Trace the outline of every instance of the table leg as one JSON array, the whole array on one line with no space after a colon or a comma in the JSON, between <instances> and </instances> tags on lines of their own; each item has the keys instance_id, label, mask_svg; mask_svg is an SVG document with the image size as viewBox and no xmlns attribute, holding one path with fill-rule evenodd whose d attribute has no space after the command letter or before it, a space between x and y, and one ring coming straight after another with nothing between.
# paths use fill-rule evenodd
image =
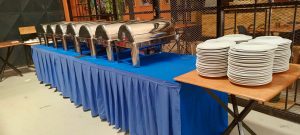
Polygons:
<instances>
[{"instance_id":1,"label":"table leg","mask_svg":"<svg viewBox=\"0 0 300 135\"><path fill-rule=\"evenodd\" d=\"M14 47L13 45L12 47L8 47L7 50L7 54L5 58L0 57L1 61L3 61L4 64L3 65L1 68L0 76L0 80L1 82L4 74L5 67L8 66L11 68L21 76L23 76L21 72L22 71L20 71L14 66L8 62L9 59L13 51Z\"/></svg>"},{"instance_id":2,"label":"table leg","mask_svg":"<svg viewBox=\"0 0 300 135\"><path fill-rule=\"evenodd\" d=\"M3 64L0 70L0 81L1 83L4 73L4 72L6 65L5 61L1 56L0 59L3 63Z\"/></svg>"},{"instance_id":3,"label":"table leg","mask_svg":"<svg viewBox=\"0 0 300 135\"><path fill-rule=\"evenodd\" d=\"M181 52L180 38L180 35L178 34L176 34L176 41L177 49L177 53L180 54Z\"/></svg>"},{"instance_id":4,"label":"table leg","mask_svg":"<svg viewBox=\"0 0 300 135\"><path fill-rule=\"evenodd\" d=\"M234 112L215 94L210 90L208 89L204 89L217 103L221 105L221 107L227 111L234 119L232 123L230 124L226 130L225 129L224 135L228 135L231 131L240 121L241 125L240 124L241 130L243 126L251 135L255 135L257 134L253 131L252 131L250 127L248 126L242 121L246 116L252 109L256 102L257 101L251 100L250 101L246 107L244 109L240 115L237 110ZM231 96L231 100L233 99L232 103L233 102L234 102L233 105L234 107L232 108L237 108L236 98L235 96ZM236 122L234 121L239 120Z\"/></svg>"},{"instance_id":5,"label":"table leg","mask_svg":"<svg viewBox=\"0 0 300 135\"><path fill-rule=\"evenodd\" d=\"M294 102L297 103L297 97L298 85L298 81L297 79L295 89Z\"/></svg>"},{"instance_id":6,"label":"table leg","mask_svg":"<svg viewBox=\"0 0 300 135\"><path fill-rule=\"evenodd\" d=\"M238 116L234 118L234 119L228 127L224 132L224 135L229 135L233 128L240 122L245 118L252 109L254 106L256 102L257 101L251 100L250 100L246 107L244 109L239 115L238 113Z\"/></svg>"},{"instance_id":7,"label":"table leg","mask_svg":"<svg viewBox=\"0 0 300 135\"><path fill-rule=\"evenodd\" d=\"M29 53L27 47L28 46L23 45L24 49L26 62L28 68L30 66L29 62L29 58L28 53Z\"/></svg>"},{"instance_id":8,"label":"table leg","mask_svg":"<svg viewBox=\"0 0 300 135\"><path fill-rule=\"evenodd\" d=\"M230 95L231 97L231 101L233 109L235 116L238 116L239 114L238 108L236 100L236 97L234 95ZM240 135L244 135L244 133L243 126L241 121L239 121L237 127L238 125L238 130Z\"/></svg>"},{"instance_id":9,"label":"table leg","mask_svg":"<svg viewBox=\"0 0 300 135\"><path fill-rule=\"evenodd\" d=\"M287 107L288 103L288 91L289 87L288 89L287 87L286 92L285 104L285 108L283 109L287 110L288 106Z\"/></svg>"}]
</instances>

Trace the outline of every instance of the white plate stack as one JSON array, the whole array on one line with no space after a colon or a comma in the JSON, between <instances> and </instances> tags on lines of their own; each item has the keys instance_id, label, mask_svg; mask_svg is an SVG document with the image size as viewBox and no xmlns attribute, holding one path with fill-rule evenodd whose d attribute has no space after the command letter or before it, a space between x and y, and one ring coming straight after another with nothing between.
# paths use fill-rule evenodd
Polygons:
<instances>
[{"instance_id":1,"label":"white plate stack","mask_svg":"<svg viewBox=\"0 0 300 135\"><path fill-rule=\"evenodd\" d=\"M237 43L238 44L244 42L246 42L252 39L252 36L250 36L242 34L228 34L230 35L226 35L222 37L221 37L217 39L224 40L233 41Z\"/></svg>"},{"instance_id":2,"label":"white plate stack","mask_svg":"<svg viewBox=\"0 0 300 135\"><path fill-rule=\"evenodd\" d=\"M197 69L196 69L201 76L210 77L220 77L225 76L227 75L228 57L228 51L230 46L235 45L235 42L229 41L225 41L213 39L214 40L208 40L204 42L199 44L197 47L197 58L196 65Z\"/></svg>"},{"instance_id":3,"label":"white plate stack","mask_svg":"<svg viewBox=\"0 0 300 135\"><path fill-rule=\"evenodd\" d=\"M291 55L291 49L290 49L292 41L288 39L282 38L278 36L261 36L263 37L258 37L254 39L249 41L249 42L256 43L267 43L273 45L278 46L275 51L274 63L273 68L273 73L278 73L287 71L289 68L289 63Z\"/></svg>"},{"instance_id":4,"label":"white plate stack","mask_svg":"<svg viewBox=\"0 0 300 135\"><path fill-rule=\"evenodd\" d=\"M241 85L250 86L258 86L266 84L271 82L272 80L272 70L274 57L274 53L276 48L276 46L266 44L266 43L258 45L258 43L242 43L237 45L230 47L229 53L228 64L228 71L227 75L230 81L233 83Z\"/></svg>"}]
</instances>

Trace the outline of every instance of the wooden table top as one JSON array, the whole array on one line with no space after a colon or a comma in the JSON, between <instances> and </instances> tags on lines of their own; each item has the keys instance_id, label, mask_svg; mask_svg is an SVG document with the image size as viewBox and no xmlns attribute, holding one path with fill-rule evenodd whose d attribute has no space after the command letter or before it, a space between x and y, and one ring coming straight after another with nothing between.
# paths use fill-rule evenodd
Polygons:
<instances>
[{"instance_id":1,"label":"wooden table top","mask_svg":"<svg viewBox=\"0 0 300 135\"><path fill-rule=\"evenodd\" d=\"M180 29L194 26L197 24L188 24L178 23L176 24L175 25L175 29Z\"/></svg>"},{"instance_id":2,"label":"wooden table top","mask_svg":"<svg viewBox=\"0 0 300 135\"><path fill-rule=\"evenodd\" d=\"M22 43L16 40L14 41L10 41L0 42L0 48L4 48L8 47L21 45Z\"/></svg>"},{"instance_id":3,"label":"wooden table top","mask_svg":"<svg viewBox=\"0 0 300 135\"><path fill-rule=\"evenodd\" d=\"M293 25L283 25L279 27L277 27L273 25L273 26L270 27L270 31L272 32L276 32L283 33L293 32ZM262 28L255 30L258 32L264 32L264 29ZM295 27L295 31L296 30L300 29L300 25L296 25ZM252 33L253 29L252 31L250 30L248 30L251 31Z\"/></svg>"},{"instance_id":4,"label":"wooden table top","mask_svg":"<svg viewBox=\"0 0 300 135\"><path fill-rule=\"evenodd\" d=\"M288 87L297 80L300 75L300 65L296 64L290 64L290 69L287 71L282 73L274 74L273 77L273 81L267 85L251 87L235 85L230 82L229 81L227 77L219 78L206 78L199 75L198 74L196 70L187 73L174 78L176 81L194 85L222 92L229 94L233 94L233 95L245 97L253 100L265 102L270 100Z\"/></svg>"},{"instance_id":5,"label":"wooden table top","mask_svg":"<svg viewBox=\"0 0 300 135\"><path fill-rule=\"evenodd\" d=\"M22 43L26 46L31 46L40 45L40 42L34 42L30 43Z\"/></svg>"}]
</instances>

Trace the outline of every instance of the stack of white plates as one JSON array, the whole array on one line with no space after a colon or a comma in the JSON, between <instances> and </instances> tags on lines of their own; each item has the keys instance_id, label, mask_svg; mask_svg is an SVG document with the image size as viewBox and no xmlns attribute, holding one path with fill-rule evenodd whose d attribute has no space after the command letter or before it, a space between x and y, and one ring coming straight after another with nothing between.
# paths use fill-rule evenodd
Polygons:
<instances>
[{"instance_id":1,"label":"stack of white plates","mask_svg":"<svg viewBox=\"0 0 300 135\"><path fill-rule=\"evenodd\" d=\"M233 83L241 85L250 86L258 86L266 84L271 82L272 80L272 71L274 56L274 52L276 48L276 46L269 45L267 44L263 45L259 45L252 43L243 43L230 47L229 53L228 64L228 71L227 75L230 81Z\"/></svg>"},{"instance_id":2,"label":"stack of white plates","mask_svg":"<svg viewBox=\"0 0 300 135\"><path fill-rule=\"evenodd\" d=\"M246 42L252 39L252 36L250 36L242 34L228 34L230 35L226 35L222 37L221 37L217 39L224 40L233 41L237 43L238 44L244 42Z\"/></svg>"},{"instance_id":3,"label":"stack of white plates","mask_svg":"<svg viewBox=\"0 0 300 135\"><path fill-rule=\"evenodd\" d=\"M214 40L209 40L205 42L201 43L197 46L197 58L196 65L198 73L202 76L209 77L220 77L225 76L227 75L228 57L228 51L230 46L235 45L235 42L230 41Z\"/></svg>"},{"instance_id":4,"label":"stack of white plates","mask_svg":"<svg viewBox=\"0 0 300 135\"><path fill-rule=\"evenodd\" d=\"M289 63L291 55L291 49L290 51L291 42L292 42L291 40L282 38L278 36L261 36L263 37L258 37L255 39L248 42L257 43L267 43L273 45L278 46L275 51L274 63L273 68L273 73L278 73L286 71L289 69Z\"/></svg>"}]
</instances>

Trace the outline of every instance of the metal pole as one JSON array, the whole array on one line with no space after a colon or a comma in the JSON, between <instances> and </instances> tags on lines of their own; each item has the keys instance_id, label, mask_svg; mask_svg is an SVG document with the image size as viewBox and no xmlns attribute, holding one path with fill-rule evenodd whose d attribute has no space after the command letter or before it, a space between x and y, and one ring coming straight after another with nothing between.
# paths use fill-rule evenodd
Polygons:
<instances>
[{"instance_id":1,"label":"metal pole","mask_svg":"<svg viewBox=\"0 0 300 135\"><path fill-rule=\"evenodd\" d=\"M129 0L129 10L130 20L135 20L134 9L134 0Z\"/></svg>"},{"instance_id":2,"label":"metal pole","mask_svg":"<svg viewBox=\"0 0 300 135\"><path fill-rule=\"evenodd\" d=\"M270 5L269 10L268 23L268 35L270 35L271 29L271 22L272 14L271 16L272 12L272 5ZM271 3L270 0L269 3Z\"/></svg>"},{"instance_id":3,"label":"metal pole","mask_svg":"<svg viewBox=\"0 0 300 135\"><path fill-rule=\"evenodd\" d=\"M97 0L94 0L94 5L96 16L97 19L100 19L98 15L98 5Z\"/></svg>"},{"instance_id":4,"label":"metal pole","mask_svg":"<svg viewBox=\"0 0 300 135\"><path fill-rule=\"evenodd\" d=\"M234 34L236 34L236 33L237 27L236 29L237 25L237 11L235 9L234 18Z\"/></svg>"},{"instance_id":5,"label":"metal pole","mask_svg":"<svg viewBox=\"0 0 300 135\"><path fill-rule=\"evenodd\" d=\"M222 5L222 0L217 0L217 35L215 36L219 37L223 36L224 32L223 34L224 15L224 11Z\"/></svg>"},{"instance_id":6,"label":"metal pole","mask_svg":"<svg viewBox=\"0 0 300 135\"><path fill-rule=\"evenodd\" d=\"M115 20L118 20L118 15L117 2L116 0L112 0L113 10L113 15Z\"/></svg>"},{"instance_id":7,"label":"metal pole","mask_svg":"<svg viewBox=\"0 0 300 135\"><path fill-rule=\"evenodd\" d=\"M256 33L256 22L257 10L257 6L256 8L257 4L257 0L255 0L254 11L254 17L253 28L253 32L252 37L254 38L256 34L255 31Z\"/></svg>"},{"instance_id":8,"label":"metal pole","mask_svg":"<svg viewBox=\"0 0 300 135\"><path fill-rule=\"evenodd\" d=\"M160 17L160 0L153 0L153 5L152 3L154 12L155 13L154 18L155 19L159 19Z\"/></svg>"},{"instance_id":9,"label":"metal pole","mask_svg":"<svg viewBox=\"0 0 300 135\"><path fill-rule=\"evenodd\" d=\"M264 30L264 34L267 35L267 24L268 18L267 17L268 13L266 9L265 11L265 19Z\"/></svg>"},{"instance_id":10,"label":"metal pole","mask_svg":"<svg viewBox=\"0 0 300 135\"><path fill-rule=\"evenodd\" d=\"M292 40L293 42L291 47L291 49L294 44L295 38L296 33L295 35L295 32L296 21L297 13L297 8L298 4L296 4L295 7L294 12L293 25L293 38Z\"/></svg>"},{"instance_id":11,"label":"metal pole","mask_svg":"<svg viewBox=\"0 0 300 135\"><path fill-rule=\"evenodd\" d=\"M91 21L93 19L92 16L91 4L90 0L87 0L87 5L88 3L87 7L88 5L88 11L90 19Z\"/></svg>"}]
</instances>

